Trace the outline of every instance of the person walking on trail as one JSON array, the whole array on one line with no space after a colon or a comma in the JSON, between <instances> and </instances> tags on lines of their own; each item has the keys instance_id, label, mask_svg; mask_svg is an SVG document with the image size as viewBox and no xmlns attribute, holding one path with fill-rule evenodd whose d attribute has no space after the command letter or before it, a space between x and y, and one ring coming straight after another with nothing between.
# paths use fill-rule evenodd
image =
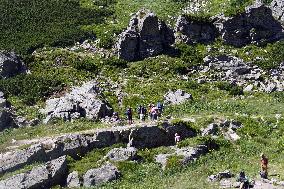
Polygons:
<instances>
[{"instance_id":1,"label":"person walking on trail","mask_svg":"<svg viewBox=\"0 0 284 189\"><path fill-rule=\"evenodd\" d=\"M139 119L142 121L146 120L145 119L144 116L145 118L145 111L143 106L141 105L139 105L138 110Z\"/></svg>"},{"instance_id":2,"label":"person walking on trail","mask_svg":"<svg viewBox=\"0 0 284 189\"><path fill-rule=\"evenodd\" d=\"M127 117L129 125L131 125L133 122L132 115L132 111L131 107L129 107L126 112Z\"/></svg>"},{"instance_id":3,"label":"person walking on trail","mask_svg":"<svg viewBox=\"0 0 284 189\"><path fill-rule=\"evenodd\" d=\"M162 115L163 109L163 104L159 101L157 103L157 107L160 115L161 113Z\"/></svg>"},{"instance_id":4,"label":"person walking on trail","mask_svg":"<svg viewBox=\"0 0 284 189\"><path fill-rule=\"evenodd\" d=\"M237 177L237 182L238 182L242 183L240 185L240 189L248 189L249 187L249 180L247 176L246 176L244 171L241 171L239 174L238 179Z\"/></svg>"},{"instance_id":5,"label":"person walking on trail","mask_svg":"<svg viewBox=\"0 0 284 189\"><path fill-rule=\"evenodd\" d=\"M175 133L175 143L178 144L180 142L181 138L179 134L177 133Z\"/></svg>"},{"instance_id":6,"label":"person walking on trail","mask_svg":"<svg viewBox=\"0 0 284 189\"><path fill-rule=\"evenodd\" d=\"M158 116L157 112L157 108L154 106L152 106L151 113L151 115L152 121L157 120L157 116Z\"/></svg>"},{"instance_id":7,"label":"person walking on trail","mask_svg":"<svg viewBox=\"0 0 284 189\"><path fill-rule=\"evenodd\" d=\"M261 178L263 178L267 179L268 175L268 159L262 152L261 157L260 163L261 165L261 170L260 174Z\"/></svg>"}]
</instances>

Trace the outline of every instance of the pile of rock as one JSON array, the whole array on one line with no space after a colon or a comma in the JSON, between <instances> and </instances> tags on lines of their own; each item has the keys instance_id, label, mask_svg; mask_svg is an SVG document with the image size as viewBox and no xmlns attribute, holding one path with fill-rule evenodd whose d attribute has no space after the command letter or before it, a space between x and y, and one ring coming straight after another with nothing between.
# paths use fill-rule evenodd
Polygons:
<instances>
[{"instance_id":1,"label":"pile of rock","mask_svg":"<svg viewBox=\"0 0 284 189\"><path fill-rule=\"evenodd\" d=\"M40 111L48 116L46 118L44 121L45 124L53 118L61 118L66 121L69 121L80 118L86 118L92 120L96 120L107 116L111 117L113 113L113 110L107 102L100 93L97 87L97 82L92 80L84 84L80 87L76 87L70 92L59 98L50 99L46 101L46 107L44 110Z\"/></svg>"},{"instance_id":2,"label":"pile of rock","mask_svg":"<svg viewBox=\"0 0 284 189\"><path fill-rule=\"evenodd\" d=\"M273 0L271 4L271 8L273 13L273 16L277 19L283 22L284 22L284 1L282 0Z\"/></svg>"},{"instance_id":3,"label":"pile of rock","mask_svg":"<svg viewBox=\"0 0 284 189\"><path fill-rule=\"evenodd\" d=\"M212 123L207 126L207 127L202 129L202 136L207 136L209 135L214 137L218 135L219 134L223 134L226 139L230 140L235 141L240 139L240 136L235 132L239 129L243 127L241 123L237 121L231 120L227 120L222 122L216 123Z\"/></svg>"}]
</instances>

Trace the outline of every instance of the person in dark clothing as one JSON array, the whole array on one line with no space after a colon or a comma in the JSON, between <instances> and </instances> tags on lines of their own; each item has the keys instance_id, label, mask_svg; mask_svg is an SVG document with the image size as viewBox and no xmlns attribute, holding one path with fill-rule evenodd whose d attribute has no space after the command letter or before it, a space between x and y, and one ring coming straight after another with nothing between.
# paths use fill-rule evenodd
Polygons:
<instances>
[{"instance_id":1,"label":"person in dark clothing","mask_svg":"<svg viewBox=\"0 0 284 189\"><path fill-rule=\"evenodd\" d=\"M126 112L126 114L128 121L128 122L130 126L133 122L132 115L132 111L131 107L129 107Z\"/></svg>"},{"instance_id":2,"label":"person in dark clothing","mask_svg":"<svg viewBox=\"0 0 284 189\"><path fill-rule=\"evenodd\" d=\"M240 189L245 189L249 188L249 180L247 176L246 176L244 171L241 171L239 174L239 178L238 176L237 181L241 183L240 185Z\"/></svg>"}]
</instances>

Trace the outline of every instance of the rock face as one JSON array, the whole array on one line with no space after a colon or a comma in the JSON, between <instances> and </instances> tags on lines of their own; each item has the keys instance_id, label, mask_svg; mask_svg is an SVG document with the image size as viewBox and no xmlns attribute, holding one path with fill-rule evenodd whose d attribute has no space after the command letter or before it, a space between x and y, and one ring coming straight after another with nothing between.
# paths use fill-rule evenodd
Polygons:
<instances>
[{"instance_id":1,"label":"rock face","mask_svg":"<svg viewBox=\"0 0 284 189\"><path fill-rule=\"evenodd\" d=\"M165 101L166 104L170 104L177 105L182 103L188 100L191 100L192 99L192 95L185 92L185 91L178 89L177 91L173 92L174 91L169 91L168 93L164 95Z\"/></svg>"},{"instance_id":2,"label":"rock face","mask_svg":"<svg viewBox=\"0 0 284 189\"><path fill-rule=\"evenodd\" d=\"M142 127L138 129L133 129L130 134L129 137L129 142L128 146L139 148L152 148L162 146L167 146L174 145L175 143L174 138L174 134L176 133L180 133L182 139L187 138L189 138L195 136L196 134L193 130L189 129L185 126L179 125L181 126L171 126L164 129L157 127Z\"/></svg>"},{"instance_id":3,"label":"rock face","mask_svg":"<svg viewBox=\"0 0 284 189\"><path fill-rule=\"evenodd\" d=\"M0 188L3 189L8 189L15 188L22 189L43 188L48 188L53 185L62 184L62 182L67 173L67 166L66 157L64 156L57 159L51 161L41 166L38 166L29 171L15 175L7 179L0 181Z\"/></svg>"},{"instance_id":4,"label":"rock face","mask_svg":"<svg viewBox=\"0 0 284 189\"><path fill-rule=\"evenodd\" d=\"M4 79L18 75L18 74L27 73L27 69L23 62L22 61L19 56L18 57L15 53L9 52L0 52L0 77Z\"/></svg>"},{"instance_id":5,"label":"rock face","mask_svg":"<svg viewBox=\"0 0 284 189\"><path fill-rule=\"evenodd\" d=\"M138 156L137 155L138 150L137 149L133 147L128 147L130 148L115 148L110 151L106 156L109 160L114 161L126 161L137 160Z\"/></svg>"},{"instance_id":6,"label":"rock face","mask_svg":"<svg viewBox=\"0 0 284 189\"><path fill-rule=\"evenodd\" d=\"M256 44L262 44L279 40L279 39L283 38L283 29L281 25L272 15L272 10L264 5L260 3L255 3L254 5L247 7L245 13L239 14L233 17L226 17L223 15L216 16L213 20L215 20L214 24L219 31L220 34L225 43L231 45L238 47L244 46L251 43Z\"/></svg>"},{"instance_id":7,"label":"rock face","mask_svg":"<svg viewBox=\"0 0 284 189\"><path fill-rule=\"evenodd\" d=\"M101 184L115 180L119 178L120 177L120 173L117 168L117 167L111 164L106 164L99 168L95 169L88 170L84 176L83 175L83 179L84 181L83 186L88 187L101 185Z\"/></svg>"},{"instance_id":8,"label":"rock face","mask_svg":"<svg viewBox=\"0 0 284 189\"><path fill-rule=\"evenodd\" d=\"M18 126L15 121L14 118L13 114L8 110L7 109L3 109L1 110L0 111L0 131L3 131L4 129L11 128L17 128Z\"/></svg>"},{"instance_id":9,"label":"rock face","mask_svg":"<svg viewBox=\"0 0 284 189\"><path fill-rule=\"evenodd\" d=\"M68 175L66 184L68 188L71 188L80 187L80 183L79 176L77 171L74 171Z\"/></svg>"},{"instance_id":10,"label":"rock face","mask_svg":"<svg viewBox=\"0 0 284 189\"><path fill-rule=\"evenodd\" d=\"M205 43L206 44L214 41L217 35L217 31L215 27L212 22L208 21L202 21L196 20L187 16L184 15L179 17L176 24L175 33L176 42L183 42L187 44Z\"/></svg>"},{"instance_id":11,"label":"rock face","mask_svg":"<svg viewBox=\"0 0 284 189\"><path fill-rule=\"evenodd\" d=\"M117 53L119 58L129 61L133 61L149 57L158 55L168 48L168 46L174 42L174 35L172 30L168 28L166 24L158 19L158 17L153 13L147 10L139 10L131 19L128 28L119 35L117 44L115 46Z\"/></svg>"},{"instance_id":12,"label":"rock face","mask_svg":"<svg viewBox=\"0 0 284 189\"><path fill-rule=\"evenodd\" d=\"M271 7L273 15L275 18L283 22L284 24L284 1L282 0L273 0L271 4Z\"/></svg>"},{"instance_id":13,"label":"rock face","mask_svg":"<svg viewBox=\"0 0 284 189\"><path fill-rule=\"evenodd\" d=\"M96 87L96 81L90 81L79 87L74 88L71 92L62 97L58 98L51 99L46 101L46 108L41 112L47 114L47 118L43 121L46 123L52 118L62 118L66 121L69 120L69 121L83 117L88 119L95 120L108 116L112 116L113 111L109 104L104 100L102 100L102 96L99 93Z\"/></svg>"}]
</instances>

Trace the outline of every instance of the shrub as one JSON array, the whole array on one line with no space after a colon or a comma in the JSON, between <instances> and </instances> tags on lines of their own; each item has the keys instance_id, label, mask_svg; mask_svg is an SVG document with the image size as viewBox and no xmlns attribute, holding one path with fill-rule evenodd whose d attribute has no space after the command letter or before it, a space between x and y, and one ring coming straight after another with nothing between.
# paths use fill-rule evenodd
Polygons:
<instances>
[{"instance_id":1,"label":"shrub","mask_svg":"<svg viewBox=\"0 0 284 189\"><path fill-rule=\"evenodd\" d=\"M184 44L178 44L177 47L180 52L180 58L186 63L188 67L196 66L202 64L203 62L204 55L204 51L205 49L203 45L192 46Z\"/></svg>"},{"instance_id":2,"label":"shrub","mask_svg":"<svg viewBox=\"0 0 284 189\"><path fill-rule=\"evenodd\" d=\"M241 95L245 94L243 92L243 88L239 86L230 84L231 83L225 82L218 82L215 84L218 89L228 91L230 95L237 96L237 95Z\"/></svg>"},{"instance_id":3,"label":"shrub","mask_svg":"<svg viewBox=\"0 0 284 189\"><path fill-rule=\"evenodd\" d=\"M58 91L62 89L64 85L58 79L51 76L50 77L44 76L36 76L31 74L29 75L22 75L24 74L16 76L16 77L4 80L0 80L0 88L5 94L9 95L13 95L22 97L25 103L29 105L33 104L37 101L48 96L52 93L56 91Z\"/></svg>"}]
</instances>

